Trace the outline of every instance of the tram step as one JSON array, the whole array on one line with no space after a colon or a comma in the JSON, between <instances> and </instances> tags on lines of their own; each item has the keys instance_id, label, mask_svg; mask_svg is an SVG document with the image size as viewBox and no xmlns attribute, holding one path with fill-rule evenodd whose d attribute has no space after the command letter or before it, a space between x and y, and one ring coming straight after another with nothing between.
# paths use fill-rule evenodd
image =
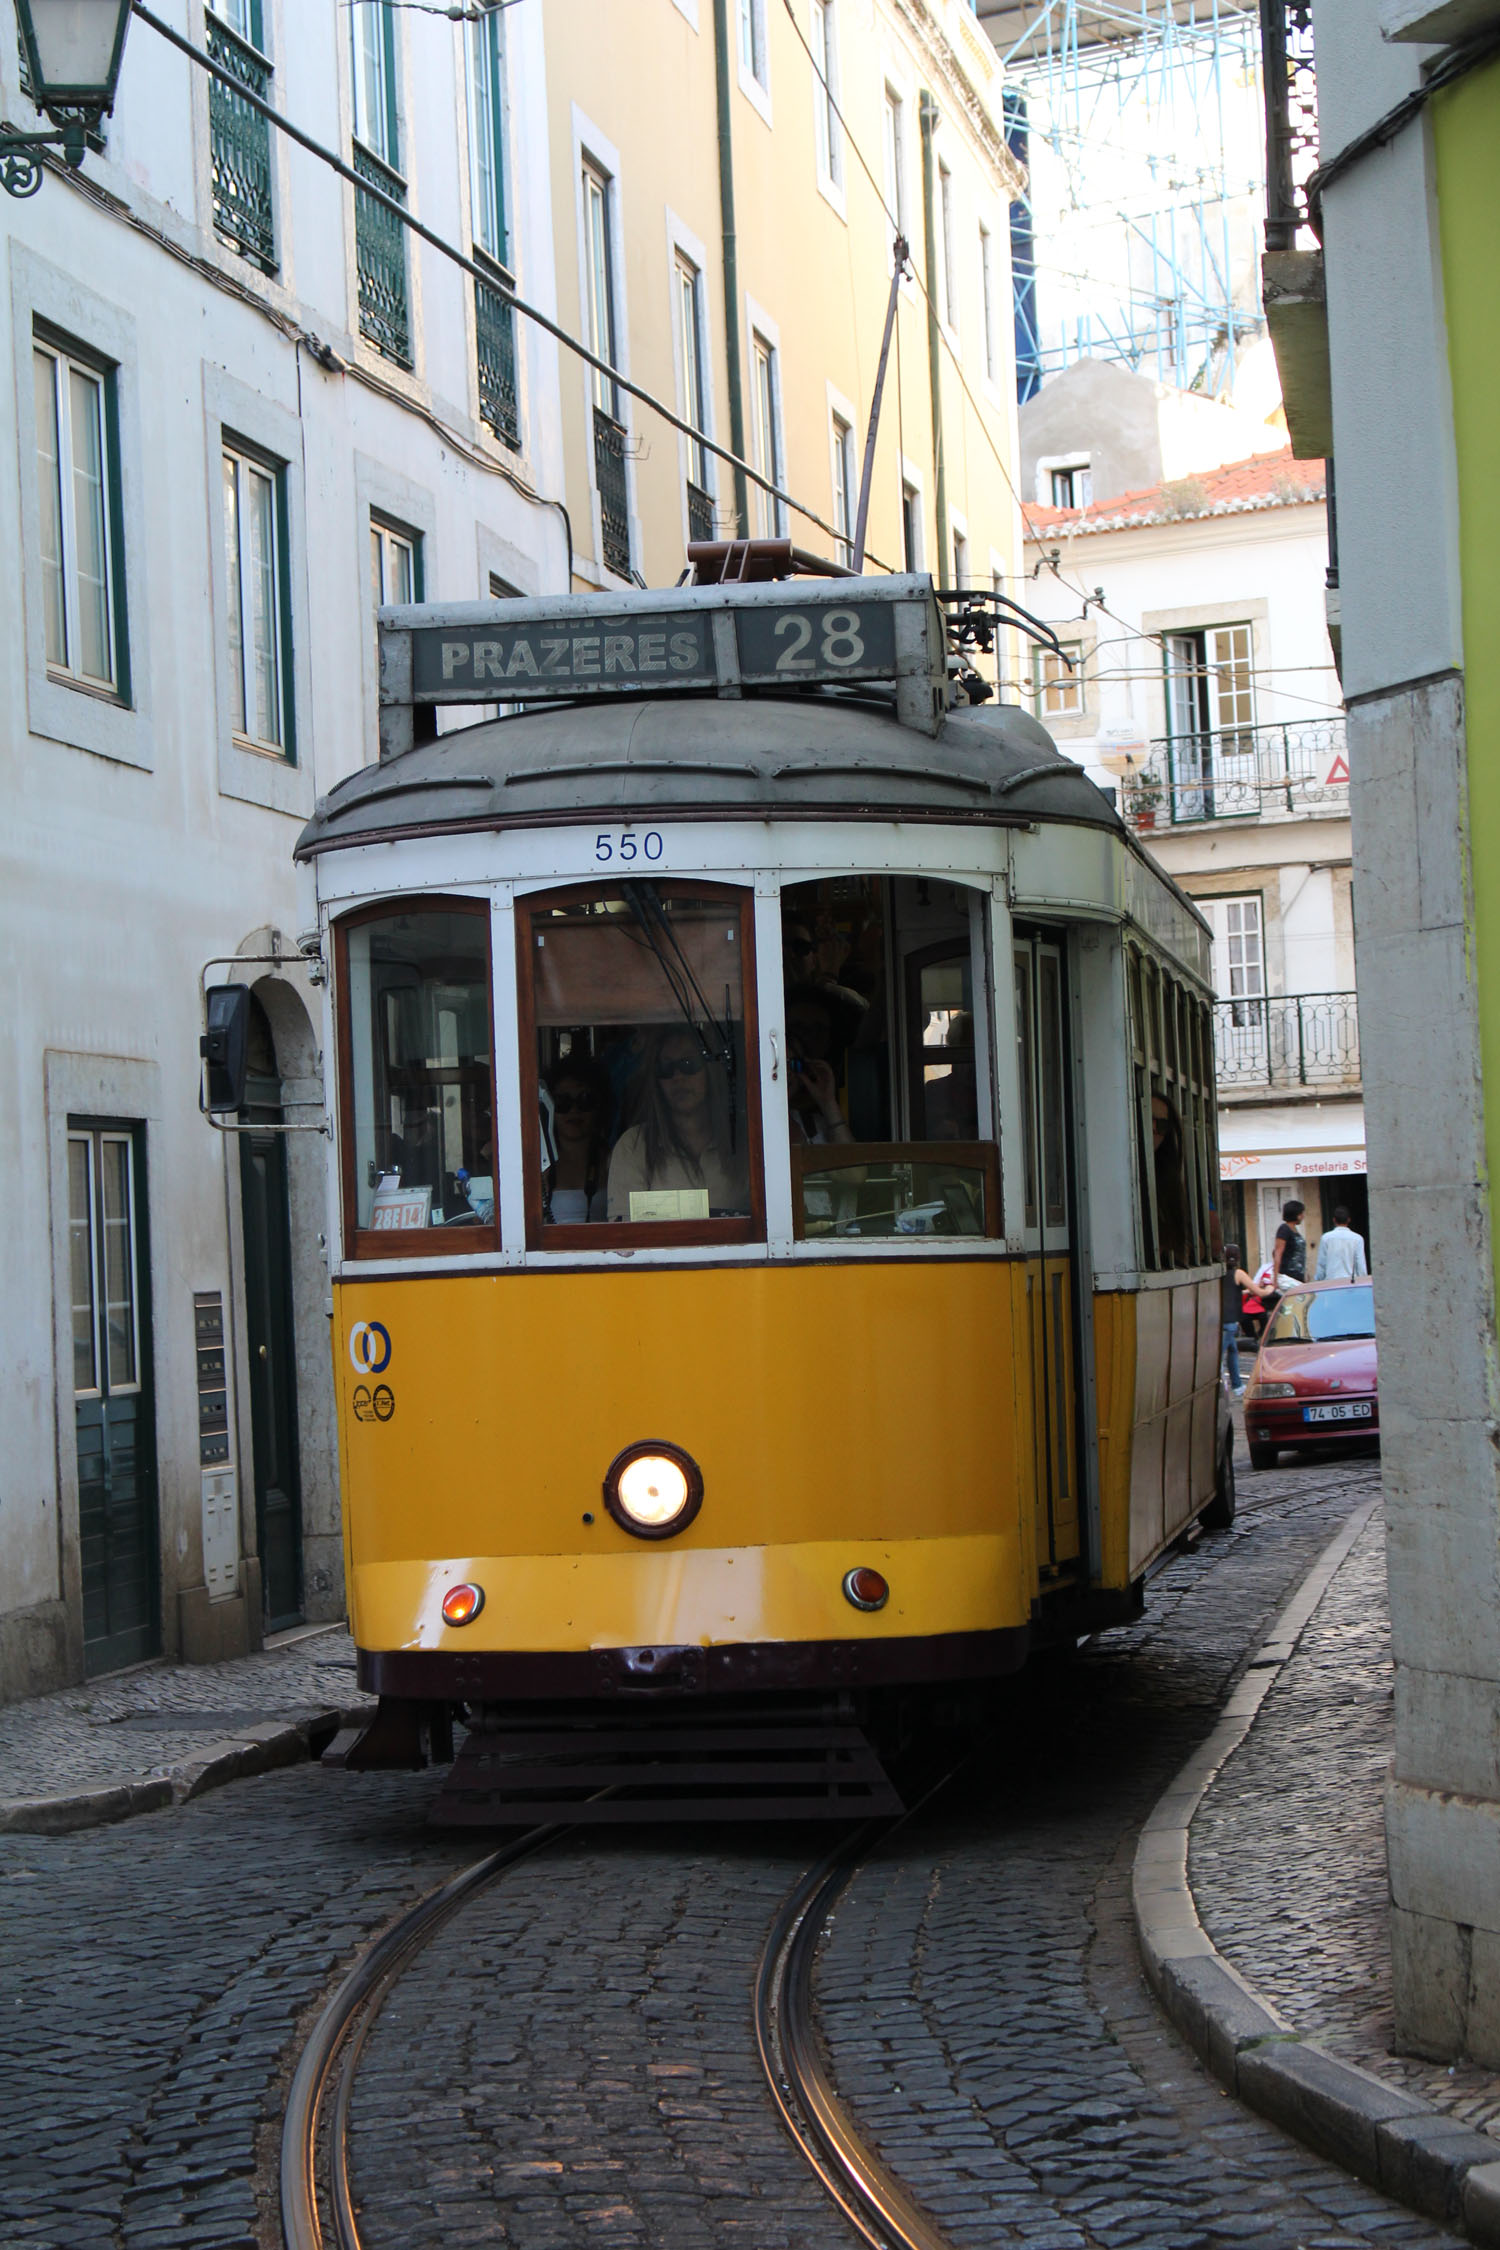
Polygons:
<instances>
[{"instance_id":1,"label":"tram step","mask_svg":"<svg viewBox=\"0 0 1500 2250\"><path fill-rule=\"evenodd\" d=\"M553 1821L591 1825L677 1820L845 1820L899 1814L903 1802L861 1729L851 1723L810 1720L762 1724L591 1719L570 1716L541 1724L523 1722L480 1725L466 1735L428 1819L433 1826L527 1826Z\"/></svg>"}]
</instances>

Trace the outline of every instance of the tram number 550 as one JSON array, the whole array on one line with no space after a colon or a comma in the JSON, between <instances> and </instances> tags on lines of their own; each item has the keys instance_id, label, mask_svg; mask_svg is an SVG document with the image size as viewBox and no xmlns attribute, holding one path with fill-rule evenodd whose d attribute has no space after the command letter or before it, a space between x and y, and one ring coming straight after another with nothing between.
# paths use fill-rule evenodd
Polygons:
<instances>
[{"instance_id":1,"label":"tram number 550","mask_svg":"<svg viewBox=\"0 0 1500 2250\"><path fill-rule=\"evenodd\" d=\"M825 665L835 670L859 666L866 654L859 613L849 609L834 609L823 612L819 618L793 612L779 616L774 627L774 639L787 643L776 658L775 668L778 673L812 672ZM815 654L808 652L813 648L815 622L821 626L821 639Z\"/></svg>"},{"instance_id":2,"label":"tram number 550","mask_svg":"<svg viewBox=\"0 0 1500 2250\"><path fill-rule=\"evenodd\" d=\"M665 842L659 831L645 831L642 835L628 830L622 833L600 832L596 838L596 861L601 864L617 861L628 864L642 860L654 864L662 860Z\"/></svg>"}]
</instances>

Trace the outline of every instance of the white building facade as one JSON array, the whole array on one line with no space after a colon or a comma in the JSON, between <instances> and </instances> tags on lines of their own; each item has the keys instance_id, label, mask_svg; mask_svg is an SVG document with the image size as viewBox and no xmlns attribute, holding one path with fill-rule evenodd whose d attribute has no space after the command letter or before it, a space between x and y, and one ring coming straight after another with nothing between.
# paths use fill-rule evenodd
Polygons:
<instances>
[{"instance_id":1,"label":"white building facade","mask_svg":"<svg viewBox=\"0 0 1500 2250\"><path fill-rule=\"evenodd\" d=\"M138 20L132 26L106 149L3 210L6 442L0 449L0 539L21 568L0 614L8 814L3 845L6 1095L0 1118L9 1379L0 1389L0 1699L162 1654L203 1658L258 1646L263 1630L343 1613L323 1234L326 1187L317 962L300 956L291 848L317 797L377 754L374 601L565 590L571 573L556 422L556 347L534 328L512 327L499 300ZM525 4L466 25L378 3L162 0L162 16L194 46L460 248L509 269L544 311L554 300L539 10ZM214 1131L197 1108L203 975L253 986L249 1131ZM38 122L18 80L14 13L0 0L0 114L22 131Z\"/></svg>"},{"instance_id":2,"label":"white building facade","mask_svg":"<svg viewBox=\"0 0 1500 2250\"><path fill-rule=\"evenodd\" d=\"M1355 982L1348 766L1339 686L1325 621L1326 519L1322 466L1279 452L1076 509L1030 507L1028 553L1033 575L1021 598L1055 630L1067 658L1034 651L1023 684L1060 746L1121 795L1122 811L1160 862L1198 902L1213 925L1223 1233L1258 1263L1269 1256L1283 1201L1303 1200L1313 1241L1341 1202L1368 1234L1364 1122Z\"/></svg>"}]
</instances>

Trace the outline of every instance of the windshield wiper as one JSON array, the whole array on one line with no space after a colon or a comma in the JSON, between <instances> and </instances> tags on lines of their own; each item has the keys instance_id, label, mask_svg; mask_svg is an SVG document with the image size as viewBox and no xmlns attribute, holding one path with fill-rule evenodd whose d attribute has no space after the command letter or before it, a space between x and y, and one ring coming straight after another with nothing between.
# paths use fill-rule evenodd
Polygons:
<instances>
[{"instance_id":1,"label":"windshield wiper","mask_svg":"<svg viewBox=\"0 0 1500 2250\"><path fill-rule=\"evenodd\" d=\"M734 1150L736 1134L736 1058L728 1021L729 990L726 985L725 1021L721 1023L714 1013L679 942L655 884L645 879L626 879L622 886L629 906L681 1014L706 1060L719 1062L728 1081L730 1146Z\"/></svg>"}]
</instances>

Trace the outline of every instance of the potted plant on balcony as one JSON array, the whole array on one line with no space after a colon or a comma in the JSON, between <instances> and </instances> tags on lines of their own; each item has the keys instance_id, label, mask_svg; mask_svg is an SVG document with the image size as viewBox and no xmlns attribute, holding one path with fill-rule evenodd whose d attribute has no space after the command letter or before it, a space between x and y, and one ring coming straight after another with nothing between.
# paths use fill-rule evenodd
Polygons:
<instances>
[{"instance_id":1,"label":"potted plant on balcony","mask_svg":"<svg viewBox=\"0 0 1500 2250\"><path fill-rule=\"evenodd\" d=\"M1133 826L1139 831L1154 830L1163 800L1163 786L1161 774L1148 765L1127 783L1127 812Z\"/></svg>"}]
</instances>

